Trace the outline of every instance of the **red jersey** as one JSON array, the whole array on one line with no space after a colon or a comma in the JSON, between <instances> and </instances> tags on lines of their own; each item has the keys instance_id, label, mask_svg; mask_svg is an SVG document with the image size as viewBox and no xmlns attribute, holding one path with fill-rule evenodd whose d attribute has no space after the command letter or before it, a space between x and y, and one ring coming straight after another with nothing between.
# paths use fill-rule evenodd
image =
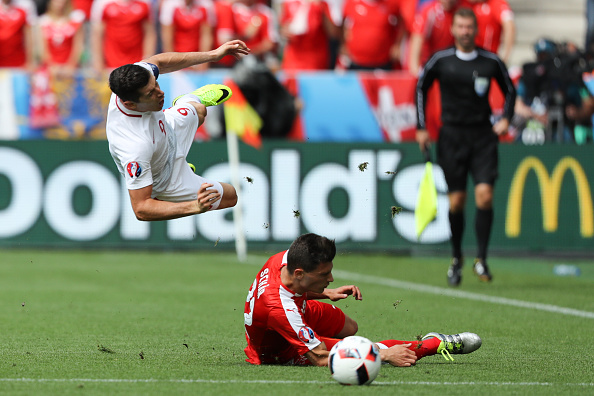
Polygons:
<instances>
[{"instance_id":1,"label":"red jersey","mask_svg":"<svg viewBox=\"0 0 594 396\"><path fill-rule=\"evenodd\" d=\"M390 50L396 39L397 15L393 7L389 6L387 2L370 0L346 0L344 7L345 44L351 60L356 64L363 66L377 66L387 64L390 60Z\"/></svg>"},{"instance_id":2,"label":"red jersey","mask_svg":"<svg viewBox=\"0 0 594 396\"><path fill-rule=\"evenodd\" d=\"M247 343L245 350L249 362L253 364L282 364L288 362L297 353L301 356L321 344L317 334L305 322L304 315L307 304L306 295L298 295L287 288L281 281L281 270L287 263L287 250L271 257L258 274L251 287L246 300L244 312L244 320Z\"/></svg>"},{"instance_id":3,"label":"red jersey","mask_svg":"<svg viewBox=\"0 0 594 396\"><path fill-rule=\"evenodd\" d=\"M472 3L465 2L462 6L472 8L477 18L478 26L477 36L475 41L476 45L497 54L501 41L502 28L503 22L514 19L513 12L506 0L488 0L484 2Z\"/></svg>"},{"instance_id":4,"label":"red jersey","mask_svg":"<svg viewBox=\"0 0 594 396\"><path fill-rule=\"evenodd\" d=\"M93 3L93 0L72 0L72 4L74 9L76 10L80 10L84 12L85 18L87 21L90 17L91 11Z\"/></svg>"},{"instance_id":5,"label":"red jersey","mask_svg":"<svg viewBox=\"0 0 594 396\"><path fill-rule=\"evenodd\" d=\"M70 59L73 47L74 37L81 27L85 19L84 11L79 10L74 10L66 21L58 21L54 20L47 14L40 16L39 23L43 40L45 41L48 52L49 60L51 64L66 64Z\"/></svg>"},{"instance_id":6,"label":"red jersey","mask_svg":"<svg viewBox=\"0 0 594 396\"><path fill-rule=\"evenodd\" d=\"M257 3L250 7L242 3L237 2L232 5L235 29L239 37L244 41L248 48L252 48L256 47L266 39L274 43L278 43L278 34L276 26L276 18L272 9L266 5ZM256 33L251 34L250 32L253 26L257 27Z\"/></svg>"},{"instance_id":7,"label":"red jersey","mask_svg":"<svg viewBox=\"0 0 594 396\"><path fill-rule=\"evenodd\" d=\"M445 11L439 0L434 0L424 4L415 18L412 29L412 33L423 35L423 46L421 52L420 64L424 65L434 53L450 46L454 45L454 39L451 33L451 28L454 12L457 10L454 8L449 11Z\"/></svg>"},{"instance_id":8,"label":"red jersey","mask_svg":"<svg viewBox=\"0 0 594 396\"><path fill-rule=\"evenodd\" d=\"M183 0L166 0L161 7L160 22L163 25L173 25L173 51L178 52L191 52L200 50L201 29L204 24L211 26L215 26L215 20L214 9L211 3L203 1L194 2L189 8Z\"/></svg>"},{"instance_id":9,"label":"red jersey","mask_svg":"<svg viewBox=\"0 0 594 396\"><path fill-rule=\"evenodd\" d=\"M91 18L94 23L103 22L105 27L103 41L103 49L106 67L113 68L126 64L137 62L142 59L143 55L144 27L144 23L151 20L150 4L146 1L142 0L132 0L128 1L114 0L96 0L91 13Z\"/></svg>"},{"instance_id":10,"label":"red jersey","mask_svg":"<svg viewBox=\"0 0 594 396\"><path fill-rule=\"evenodd\" d=\"M25 44L25 28L34 24L34 17L28 10L21 6L10 4L8 6L1 2L0 7L0 67L20 67L25 66L27 60Z\"/></svg>"},{"instance_id":11,"label":"red jersey","mask_svg":"<svg viewBox=\"0 0 594 396\"><path fill-rule=\"evenodd\" d=\"M282 3L281 24L287 27L291 35L286 44L283 55L282 68L286 70L316 70L329 68L329 38L324 28L324 18L331 19L328 3L322 1L300 0L289 0Z\"/></svg>"}]
</instances>

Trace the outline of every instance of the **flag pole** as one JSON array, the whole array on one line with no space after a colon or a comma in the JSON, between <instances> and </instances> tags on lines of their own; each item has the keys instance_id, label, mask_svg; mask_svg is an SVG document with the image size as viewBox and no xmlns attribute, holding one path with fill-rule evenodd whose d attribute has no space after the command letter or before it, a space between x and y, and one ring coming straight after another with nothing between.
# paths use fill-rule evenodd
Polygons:
<instances>
[{"instance_id":1,"label":"flag pole","mask_svg":"<svg viewBox=\"0 0 594 396\"><path fill-rule=\"evenodd\" d=\"M239 168L240 163L239 156L239 150L238 139L236 131L227 130L226 139L228 153L231 184L235 187L238 198L238 202L233 208L233 215L235 234L235 244L238 261L245 262L247 257L247 244L244 231L242 206L243 203L241 195L242 195L240 183Z\"/></svg>"}]
</instances>

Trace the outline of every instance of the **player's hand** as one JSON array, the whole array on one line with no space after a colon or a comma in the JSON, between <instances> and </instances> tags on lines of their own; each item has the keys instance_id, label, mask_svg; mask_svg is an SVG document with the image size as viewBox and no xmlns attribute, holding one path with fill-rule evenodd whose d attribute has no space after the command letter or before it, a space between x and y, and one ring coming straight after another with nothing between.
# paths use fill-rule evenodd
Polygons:
<instances>
[{"instance_id":1,"label":"player's hand","mask_svg":"<svg viewBox=\"0 0 594 396\"><path fill-rule=\"evenodd\" d=\"M416 132L416 141L418 142L419 146L421 152L423 152L428 148L430 147L430 137L428 131L424 129L418 129Z\"/></svg>"},{"instance_id":2,"label":"player's hand","mask_svg":"<svg viewBox=\"0 0 594 396\"><path fill-rule=\"evenodd\" d=\"M502 118L494 124L492 128L494 133L499 136L500 136L507 133L508 131L509 126L509 122L506 118Z\"/></svg>"},{"instance_id":3,"label":"player's hand","mask_svg":"<svg viewBox=\"0 0 594 396\"><path fill-rule=\"evenodd\" d=\"M336 301L347 298L351 294L357 300L362 300L362 295L360 290L357 286L351 285L345 285L347 286L342 286L335 289L325 289L324 294L332 301Z\"/></svg>"},{"instance_id":4,"label":"player's hand","mask_svg":"<svg viewBox=\"0 0 594 396\"><path fill-rule=\"evenodd\" d=\"M221 46L214 50L216 58L215 62L221 60L224 56L229 55L233 56L237 59L241 59L241 56L248 55L251 51L242 40L232 40L221 45Z\"/></svg>"},{"instance_id":5,"label":"player's hand","mask_svg":"<svg viewBox=\"0 0 594 396\"><path fill-rule=\"evenodd\" d=\"M216 189L212 189L213 185L208 183L203 183L199 189L196 202L198 206L198 213L203 213L211 209L213 204L217 201L221 199L221 195Z\"/></svg>"},{"instance_id":6,"label":"player's hand","mask_svg":"<svg viewBox=\"0 0 594 396\"><path fill-rule=\"evenodd\" d=\"M408 367L416 363L417 358L415 353L412 350L408 349L412 344L407 344L396 345L391 347L387 349L380 349L380 356L382 361L398 367Z\"/></svg>"}]
</instances>

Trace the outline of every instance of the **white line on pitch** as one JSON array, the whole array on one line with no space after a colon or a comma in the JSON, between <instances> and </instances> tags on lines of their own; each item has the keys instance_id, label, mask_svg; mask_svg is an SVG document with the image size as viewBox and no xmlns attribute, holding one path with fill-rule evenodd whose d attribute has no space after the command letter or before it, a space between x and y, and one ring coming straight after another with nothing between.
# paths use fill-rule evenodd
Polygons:
<instances>
[{"instance_id":1,"label":"white line on pitch","mask_svg":"<svg viewBox=\"0 0 594 396\"><path fill-rule=\"evenodd\" d=\"M390 287L416 291L419 292L439 295L493 303L556 313L567 315L594 319L594 312L584 311L552 305L525 301L487 295L445 288L398 280L367 275L339 270L334 270L333 275L337 277L351 280L377 284Z\"/></svg>"},{"instance_id":2,"label":"white line on pitch","mask_svg":"<svg viewBox=\"0 0 594 396\"><path fill-rule=\"evenodd\" d=\"M0 378L0 382L33 382L37 383L50 382L63 382L67 383L76 382L103 383L201 383L224 384L310 384L334 384L337 382L331 381L299 380L235 380L231 379L227 380L191 379L122 379L58 378ZM593 387L594 383L562 383L540 382L492 382L464 381L460 382L418 381L375 381L373 385L405 385L452 386L537 386L553 386L557 385L564 386Z\"/></svg>"}]
</instances>

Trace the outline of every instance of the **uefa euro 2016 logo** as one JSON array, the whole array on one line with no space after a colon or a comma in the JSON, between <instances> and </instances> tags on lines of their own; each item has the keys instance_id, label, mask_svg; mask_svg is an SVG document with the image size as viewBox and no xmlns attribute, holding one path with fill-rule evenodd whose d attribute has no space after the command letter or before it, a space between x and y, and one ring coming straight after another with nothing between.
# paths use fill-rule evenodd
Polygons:
<instances>
[{"instance_id":1,"label":"uefa euro 2016 logo","mask_svg":"<svg viewBox=\"0 0 594 396\"><path fill-rule=\"evenodd\" d=\"M129 164L128 162L127 169L128 175L132 178L139 177L141 173L141 168L138 162L130 162Z\"/></svg>"},{"instance_id":2,"label":"uefa euro 2016 logo","mask_svg":"<svg viewBox=\"0 0 594 396\"><path fill-rule=\"evenodd\" d=\"M301 328L300 329L298 335L301 341L305 342L303 343L308 343L314 340L314 333L312 329L306 326L305 326Z\"/></svg>"}]
</instances>

